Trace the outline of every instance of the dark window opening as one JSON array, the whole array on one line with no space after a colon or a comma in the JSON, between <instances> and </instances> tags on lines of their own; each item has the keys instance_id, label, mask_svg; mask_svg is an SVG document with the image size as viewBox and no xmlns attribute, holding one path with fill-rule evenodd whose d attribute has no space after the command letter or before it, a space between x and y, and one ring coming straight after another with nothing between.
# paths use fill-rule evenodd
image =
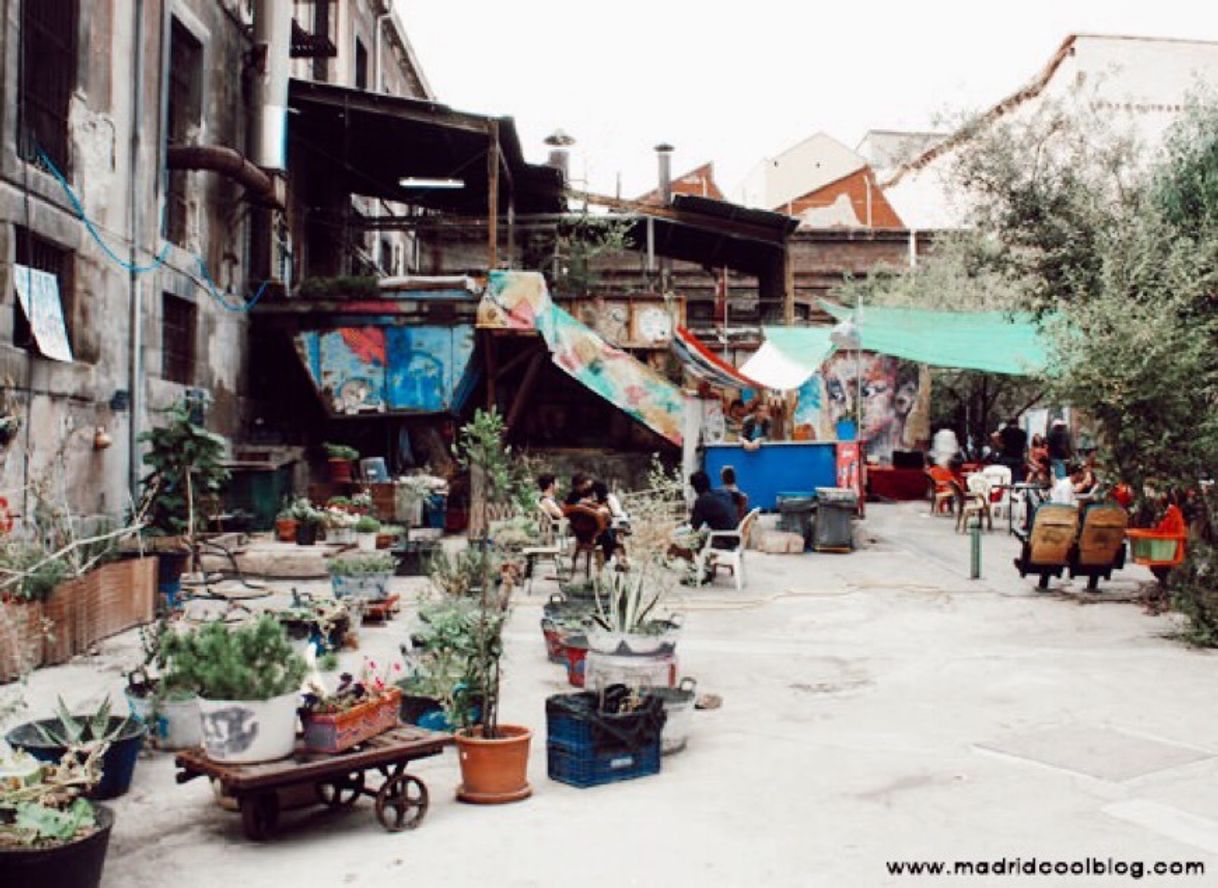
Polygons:
<instances>
[{"instance_id":1,"label":"dark window opening","mask_svg":"<svg viewBox=\"0 0 1218 888\"><path fill-rule=\"evenodd\" d=\"M162 309L162 379L190 386L193 382L195 354L195 339L197 310L194 303L168 293L163 293Z\"/></svg>"},{"instance_id":2,"label":"dark window opening","mask_svg":"<svg viewBox=\"0 0 1218 888\"><path fill-rule=\"evenodd\" d=\"M368 90L368 53L361 40L357 37L355 40L355 85L357 89L364 90Z\"/></svg>"},{"instance_id":3,"label":"dark window opening","mask_svg":"<svg viewBox=\"0 0 1218 888\"><path fill-rule=\"evenodd\" d=\"M201 122L202 112L202 98L200 86L202 79L203 52L202 43L183 25L174 18L171 28L168 95L167 140L169 145L182 145L190 143ZM179 246L186 246L188 223L187 170L169 170L166 192L165 236Z\"/></svg>"},{"instance_id":4,"label":"dark window opening","mask_svg":"<svg viewBox=\"0 0 1218 888\"><path fill-rule=\"evenodd\" d=\"M75 349L72 339L72 320L75 303L72 282L72 252L34 234L22 226L14 226L14 263L55 275L58 281L60 300L69 343ZM30 323L17 298L14 290L14 310L13 345L25 349L36 347Z\"/></svg>"},{"instance_id":5,"label":"dark window opening","mask_svg":"<svg viewBox=\"0 0 1218 888\"><path fill-rule=\"evenodd\" d=\"M19 73L20 109L21 124L18 141L19 156L28 161L39 160L39 149L63 172L70 170L68 123L70 97L75 86L77 68L76 59L77 0L28 0L23 5L22 32L22 69Z\"/></svg>"}]
</instances>

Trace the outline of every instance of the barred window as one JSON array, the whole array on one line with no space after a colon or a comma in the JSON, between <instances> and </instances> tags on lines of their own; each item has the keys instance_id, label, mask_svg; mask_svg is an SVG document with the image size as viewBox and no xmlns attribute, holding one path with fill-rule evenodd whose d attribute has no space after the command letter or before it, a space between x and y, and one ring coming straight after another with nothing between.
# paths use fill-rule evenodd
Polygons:
<instances>
[{"instance_id":1,"label":"barred window","mask_svg":"<svg viewBox=\"0 0 1218 888\"><path fill-rule=\"evenodd\" d=\"M201 124L202 100L200 85L202 81L203 47L197 38L180 22L174 18L171 27L168 95L167 138L169 144L188 144L191 132ZM186 246L188 231L187 170L169 170L166 192L165 237L179 246Z\"/></svg>"},{"instance_id":2,"label":"barred window","mask_svg":"<svg viewBox=\"0 0 1218 888\"><path fill-rule=\"evenodd\" d=\"M163 293L162 314L162 379L186 385L194 384L195 343L197 310L194 303L169 293Z\"/></svg>"},{"instance_id":3,"label":"barred window","mask_svg":"<svg viewBox=\"0 0 1218 888\"><path fill-rule=\"evenodd\" d=\"M68 129L69 101L76 82L77 66L77 47L76 34L78 15L77 0L38 0L23 3L22 33L22 68L19 75L21 129L18 141L19 156L30 161L37 160L39 148L60 169L67 173L70 164Z\"/></svg>"},{"instance_id":4,"label":"barred window","mask_svg":"<svg viewBox=\"0 0 1218 888\"><path fill-rule=\"evenodd\" d=\"M14 263L55 275L58 280L61 305L69 341L72 344L72 324L75 296L72 279L73 263L73 252L31 232L23 226L14 226ZM13 345L23 349L36 348L30 323L18 300L14 297Z\"/></svg>"}]
</instances>

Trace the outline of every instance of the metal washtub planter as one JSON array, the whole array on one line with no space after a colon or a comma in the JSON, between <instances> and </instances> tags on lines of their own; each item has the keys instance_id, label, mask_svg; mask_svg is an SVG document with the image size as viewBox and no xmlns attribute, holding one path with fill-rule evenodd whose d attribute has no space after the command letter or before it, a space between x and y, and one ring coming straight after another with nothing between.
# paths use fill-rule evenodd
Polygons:
<instances>
[{"instance_id":1,"label":"metal washtub planter","mask_svg":"<svg viewBox=\"0 0 1218 888\"><path fill-rule=\"evenodd\" d=\"M661 699L667 717L661 738L661 755L670 755L684 750L687 745L696 695L696 680L691 677L684 677L676 688L657 687L648 689L648 693Z\"/></svg>"}]
</instances>

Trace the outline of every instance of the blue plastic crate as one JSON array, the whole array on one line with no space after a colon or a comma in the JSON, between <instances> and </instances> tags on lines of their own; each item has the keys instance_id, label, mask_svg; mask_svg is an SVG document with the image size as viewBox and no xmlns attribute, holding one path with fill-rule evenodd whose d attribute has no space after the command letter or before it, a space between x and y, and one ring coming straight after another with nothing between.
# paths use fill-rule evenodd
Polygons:
<instances>
[{"instance_id":1,"label":"blue plastic crate","mask_svg":"<svg viewBox=\"0 0 1218 888\"><path fill-rule=\"evenodd\" d=\"M584 788L632 779L659 773L661 765L660 741L658 736L655 741L635 751L624 750L597 752L588 747L578 749L551 742L547 744L547 771L550 779L580 788Z\"/></svg>"},{"instance_id":2,"label":"blue plastic crate","mask_svg":"<svg viewBox=\"0 0 1218 888\"><path fill-rule=\"evenodd\" d=\"M598 696L595 692L557 694L547 698L547 744L560 746L577 753L592 750L603 753L643 748L658 740L665 720L663 702L657 698L648 698L644 708L635 712L620 714L601 713L597 711Z\"/></svg>"}]
</instances>

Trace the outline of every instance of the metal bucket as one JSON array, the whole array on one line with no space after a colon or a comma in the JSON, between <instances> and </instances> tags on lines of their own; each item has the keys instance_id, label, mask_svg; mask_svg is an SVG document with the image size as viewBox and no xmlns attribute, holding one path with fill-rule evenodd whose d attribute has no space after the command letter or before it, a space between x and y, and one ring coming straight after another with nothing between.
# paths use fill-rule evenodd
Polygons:
<instances>
[{"instance_id":1,"label":"metal bucket","mask_svg":"<svg viewBox=\"0 0 1218 888\"><path fill-rule=\"evenodd\" d=\"M660 698L663 702L665 711L667 717L661 738L661 751L664 756L681 751L686 747L689 733L696 693L696 680L691 677L684 677L675 688L650 688L649 693Z\"/></svg>"}]
</instances>

